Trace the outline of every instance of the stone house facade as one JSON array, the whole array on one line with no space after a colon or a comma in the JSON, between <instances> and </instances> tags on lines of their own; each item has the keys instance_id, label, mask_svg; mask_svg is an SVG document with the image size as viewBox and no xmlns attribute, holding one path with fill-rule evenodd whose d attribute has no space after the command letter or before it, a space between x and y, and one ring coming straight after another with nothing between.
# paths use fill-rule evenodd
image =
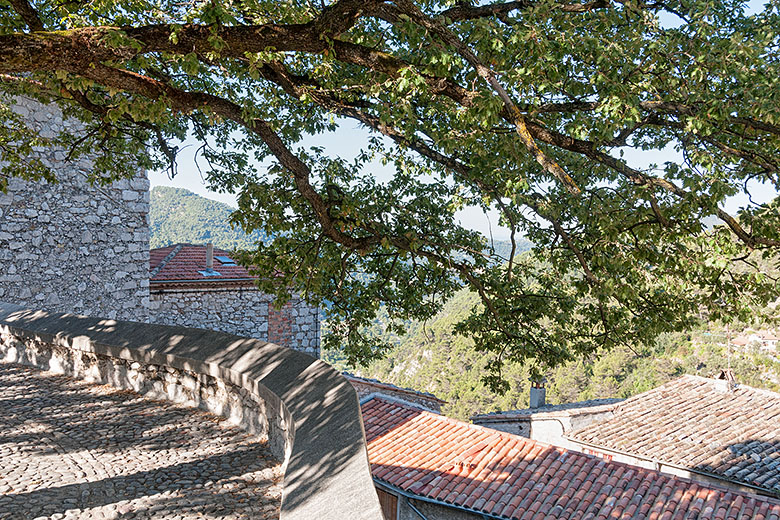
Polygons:
<instances>
[{"instance_id":1,"label":"stone house facade","mask_svg":"<svg viewBox=\"0 0 780 520\"><path fill-rule=\"evenodd\" d=\"M530 389L529 408L524 409L494 412L472 416L470 420L475 424L569 449L578 449L565 435L570 431L586 427L595 422L612 417L614 409L623 399L599 399L553 405L546 404L546 394L545 381L533 380Z\"/></svg>"},{"instance_id":2,"label":"stone house facade","mask_svg":"<svg viewBox=\"0 0 780 520\"><path fill-rule=\"evenodd\" d=\"M471 417L471 421L476 424L516 435L570 449L579 448L567 438L566 434L570 431L586 427L595 422L612 417L614 409L623 399L597 399L593 400L555 405L547 405L536 408L497 412L477 415Z\"/></svg>"},{"instance_id":3,"label":"stone house facade","mask_svg":"<svg viewBox=\"0 0 780 520\"><path fill-rule=\"evenodd\" d=\"M93 165L88 158L66 162L67 150L46 148L36 153L55 173L58 183L34 182L11 178L6 193L0 192L0 261L4 266L0 273L0 300L37 309L132 321L199 327L253 337L297 349L314 356L319 357L319 311L295 299L277 311L271 304L271 299L257 290L244 270L244 280L234 280L227 283L213 279L200 284L160 279L160 272L150 272L149 182L145 171L140 171L134 178L120 180L105 186L93 186L87 180ZM25 118L32 129L44 137L54 137L62 131L78 133L80 122L64 119L59 108L25 98L13 98L12 109Z\"/></svg>"},{"instance_id":4,"label":"stone house facade","mask_svg":"<svg viewBox=\"0 0 780 520\"><path fill-rule=\"evenodd\" d=\"M258 291L254 283L254 277L234 262L227 251L212 248L210 263L208 245L178 244L152 250L150 257L150 295L152 304L151 321L155 323L205 328L260 339L298 350L319 358L319 310L298 298L294 298L279 309L274 306L272 297Z\"/></svg>"}]
</instances>

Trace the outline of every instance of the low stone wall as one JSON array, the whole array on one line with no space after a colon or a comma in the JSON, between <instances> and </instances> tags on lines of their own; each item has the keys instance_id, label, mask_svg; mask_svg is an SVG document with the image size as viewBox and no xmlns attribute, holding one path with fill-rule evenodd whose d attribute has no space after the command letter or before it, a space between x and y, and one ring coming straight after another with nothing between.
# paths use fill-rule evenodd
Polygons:
<instances>
[{"instance_id":1,"label":"low stone wall","mask_svg":"<svg viewBox=\"0 0 780 520\"><path fill-rule=\"evenodd\" d=\"M269 343L201 329L144 324L30 310L15 305L0 303L0 360L11 361L136 391L150 397L167 399L199 407L224 416L253 433L267 436L271 448L283 461L285 472L281 512L281 520L333 519L382 520L382 515L371 478L357 394L343 377L326 364L301 353Z\"/></svg>"}]
</instances>

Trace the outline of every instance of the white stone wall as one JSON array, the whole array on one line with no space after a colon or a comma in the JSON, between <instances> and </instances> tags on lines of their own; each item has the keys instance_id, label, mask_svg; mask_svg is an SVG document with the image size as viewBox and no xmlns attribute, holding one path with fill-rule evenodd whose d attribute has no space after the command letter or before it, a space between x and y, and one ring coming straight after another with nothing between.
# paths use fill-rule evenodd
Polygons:
<instances>
[{"instance_id":1,"label":"white stone wall","mask_svg":"<svg viewBox=\"0 0 780 520\"><path fill-rule=\"evenodd\" d=\"M123 180L104 187L93 187L85 180L92 166L88 158L66 163L66 150L39 150L41 159L55 171L59 183L33 182L11 179L6 194L0 192L0 290L0 300L47 310L138 321L148 320L149 294L148 270L149 254L149 184L144 171L131 180ZM63 121L59 108L18 97L14 110L25 117L33 129L45 137L53 137L63 129L77 133L80 124L73 121Z\"/></svg>"},{"instance_id":2,"label":"white stone wall","mask_svg":"<svg viewBox=\"0 0 780 520\"><path fill-rule=\"evenodd\" d=\"M293 299L280 310L274 310L271 297L251 288L246 289L182 290L152 291L151 298L153 309L149 320L153 323L203 328L260 339L291 348L319 358L319 310L298 299Z\"/></svg>"}]
</instances>

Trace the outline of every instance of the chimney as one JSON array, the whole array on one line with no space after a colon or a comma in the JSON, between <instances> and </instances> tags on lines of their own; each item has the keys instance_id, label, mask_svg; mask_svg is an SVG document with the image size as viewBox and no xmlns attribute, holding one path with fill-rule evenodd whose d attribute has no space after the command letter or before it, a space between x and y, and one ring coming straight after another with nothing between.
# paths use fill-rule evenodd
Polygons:
<instances>
[{"instance_id":1,"label":"chimney","mask_svg":"<svg viewBox=\"0 0 780 520\"><path fill-rule=\"evenodd\" d=\"M737 383L734 375L731 369L726 370L721 370L719 374L715 379L715 387L716 391L720 392L725 393L733 392L737 387Z\"/></svg>"},{"instance_id":2,"label":"chimney","mask_svg":"<svg viewBox=\"0 0 780 520\"><path fill-rule=\"evenodd\" d=\"M536 379L531 377L530 400L529 407L533 409L543 407L545 406L546 390L545 388L546 378Z\"/></svg>"},{"instance_id":3,"label":"chimney","mask_svg":"<svg viewBox=\"0 0 780 520\"><path fill-rule=\"evenodd\" d=\"M210 242L206 244L206 271L213 271L213 243Z\"/></svg>"}]
</instances>

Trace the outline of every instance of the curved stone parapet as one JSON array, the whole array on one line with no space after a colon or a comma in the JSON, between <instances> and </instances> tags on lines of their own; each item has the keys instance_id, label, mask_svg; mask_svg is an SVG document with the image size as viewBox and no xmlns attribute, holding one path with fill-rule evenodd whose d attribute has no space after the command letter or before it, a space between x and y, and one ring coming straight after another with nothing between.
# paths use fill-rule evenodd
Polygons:
<instances>
[{"instance_id":1,"label":"curved stone parapet","mask_svg":"<svg viewBox=\"0 0 780 520\"><path fill-rule=\"evenodd\" d=\"M48 370L136 391L153 398L163 398L199 407L224 416L252 433L267 436L271 448L285 466L281 512L281 520L379 520L383 518L370 473L364 432L356 393L346 379L326 364L307 355L269 343L201 329L144 324L32 310L0 302L0 359L39 367Z\"/></svg>"}]
</instances>

